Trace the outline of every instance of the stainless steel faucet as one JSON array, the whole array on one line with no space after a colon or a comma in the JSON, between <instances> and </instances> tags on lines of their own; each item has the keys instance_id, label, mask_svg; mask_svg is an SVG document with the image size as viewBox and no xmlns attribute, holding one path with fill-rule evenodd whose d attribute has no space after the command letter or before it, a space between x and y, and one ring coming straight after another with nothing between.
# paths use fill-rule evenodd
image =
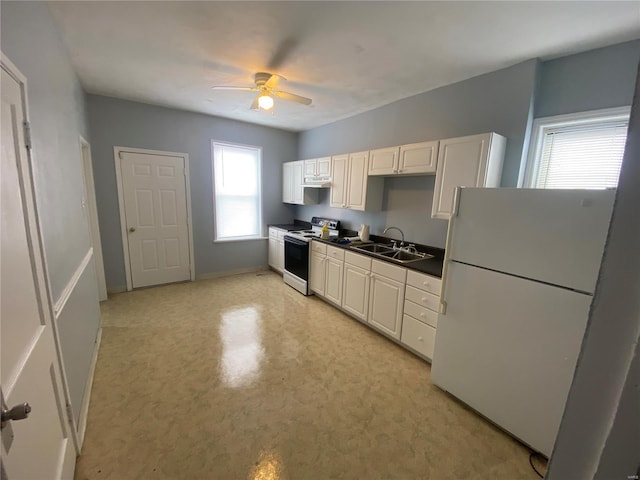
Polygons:
<instances>
[{"instance_id":1,"label":"stainless steel faucet","mask_svg":"<svg viewBox=\"0 0 640 480\"><path fill-rule=\"evenodd\" d=\"M391 226L384 229L383 234L384 236L389 230L394 229L401 233L401 239L400 248L404 247L405 242L404 241L404 234L400 228L393 226Z\"/></svg>"}]
</instances>

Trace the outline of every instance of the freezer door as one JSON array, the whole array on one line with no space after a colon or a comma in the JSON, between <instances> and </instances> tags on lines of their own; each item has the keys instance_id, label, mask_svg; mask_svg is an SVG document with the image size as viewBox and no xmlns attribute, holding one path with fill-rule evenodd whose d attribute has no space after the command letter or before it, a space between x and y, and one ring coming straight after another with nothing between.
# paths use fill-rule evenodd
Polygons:
<instances>
[{"instance_id":1,"label":"freezer door","mask_svg":"<svg viewBox=\"0 0 640 480\"><path fill-rule=\"evenodd\" d=\"M457 213L452 219L447 253L450 259L578 290L593 293L603 252L612 210L615 192L602 190L486 189L460 189Z\"/></svg>"},{"instance_id":2,"label":"freezer door","mask_svg":"<svg viewBox=\"0 0 640 480\"><path fill-rule=\"evenodd\" d=\"M536 450L548 456L552 451L580 349L592 296L479 268L451 262L445 292L446 314L439 315L431 377L433 382L459 399Z\"/></svg>"}]
</instances>

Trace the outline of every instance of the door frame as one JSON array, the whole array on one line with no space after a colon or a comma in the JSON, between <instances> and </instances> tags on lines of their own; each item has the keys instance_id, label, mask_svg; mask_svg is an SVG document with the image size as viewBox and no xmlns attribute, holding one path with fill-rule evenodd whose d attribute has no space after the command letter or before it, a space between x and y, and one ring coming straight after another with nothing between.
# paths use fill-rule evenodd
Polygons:
<instances>
[{"instance_id":1,"label":"door frame","mask_svg":"<svg viewBox=\"0 0 640 480\"><path fill-rule=\"evenodd\" d=\"M90 231L90 235L93 251L93 258L96 270L98 288L99 300L103 301L108 299L100 233L97 209L97 204L92 163L91 148L89 142L80 134L79 139L82 165L85 198L86 205L85 205Z\"/></svg>"},{"instance_id":2,"label":"door frame","mask_svg":"<svg viewBox=\"0 0 640 480\"><path fill-rule=\"evenodd\" d=\"M53 359L57 367L53 372L63 391L57 392L59 402L65 406L60 413L63 426L69 430L70 442L69 448L73 450L75 459L81 452L81 442L78 435L77 425L71 412L72 404L56 320L42 232L42 228L38 211L36 188L36 184L34 176L34 157L32 139L29 138L30 147L26 149L25 159L18 167L19 172L25 177L21 181L25 196L23 203L25 222L25 228L30 239L30 249L32 253L32 269L36 282L36 294L38 298L40 313L45 322L50 325L52 333L56 358ZM0 66L20 84L24 121L30 128L29 100L27 82L27 78L4 53L0 50ZM63 464L63 468L70 469L72 474L75 470L75 461L70 465ZM5 477L4 466L2 466L3 480Z\"/></svg>"},{"instance_id":3,"label":"door frame","mask_svg":"<svg viewBox=\"0 0 640 480\"><path fill-rule=\"evenodd\" d=\"M123 183L121 171L121 153L133 153L163 156L179 157L183 159L185 167L185 190L187 210L187 227L189 252L190 272L190 280L195 282L195 270L193 240L192 227L192 217L190 183L189 157L188 153L173 152L117 146L114 146L114 160L115 164L121 232L126 276L126 285L127 291L133 290L132 281L132 276L130 262L128 235L125 210L124 199Z\"/></svg>"}]
</instances>

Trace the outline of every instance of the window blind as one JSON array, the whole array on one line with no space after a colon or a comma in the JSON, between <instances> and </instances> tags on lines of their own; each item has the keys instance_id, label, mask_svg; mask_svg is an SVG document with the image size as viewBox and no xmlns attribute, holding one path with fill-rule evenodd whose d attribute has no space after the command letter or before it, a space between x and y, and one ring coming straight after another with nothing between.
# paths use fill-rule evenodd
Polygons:
<instances>
[{"instance_id":1,"label":"window blind","mask_svg":"<svg viewBox=\"0 0 640 480\"><path fill-rule=\"evenodd\" d=\"M251 238L261 237L260 150L257 148L213 143L215 216L215 236L216 240Z\"/></svg>"},{"instance_id":2,"label":"window blind","mask_svg":"<svg viewBox=\"0 0 640 480\"><path fill-rule=\"evenodd\" d=\"M616 188L623 157L628 124L624 122L615 122L586 125L576 125L545 129L543 139L542 152L536 186L538 188L576 188L595 189Z\"/></svg>"}]
</instances>

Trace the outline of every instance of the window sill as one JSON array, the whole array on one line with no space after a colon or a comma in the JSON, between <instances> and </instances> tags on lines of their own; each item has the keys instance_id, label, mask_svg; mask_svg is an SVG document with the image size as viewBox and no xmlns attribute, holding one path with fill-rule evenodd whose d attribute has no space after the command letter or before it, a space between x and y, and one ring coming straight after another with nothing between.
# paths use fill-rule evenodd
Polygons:
<instances>
[{"instance_id":1,"label":"window sill","mask_svg":"<svg viewBox=\"0 0 640 480\"><path fill-rule=\"evenodd\" d=\"M220 243L226 243L241 242L245 242L261 240L269 240L269 236L261 236L261 237L239 238L224 239L218 240L213 240L213 244Z\"/></svg>"}]
</instances>

